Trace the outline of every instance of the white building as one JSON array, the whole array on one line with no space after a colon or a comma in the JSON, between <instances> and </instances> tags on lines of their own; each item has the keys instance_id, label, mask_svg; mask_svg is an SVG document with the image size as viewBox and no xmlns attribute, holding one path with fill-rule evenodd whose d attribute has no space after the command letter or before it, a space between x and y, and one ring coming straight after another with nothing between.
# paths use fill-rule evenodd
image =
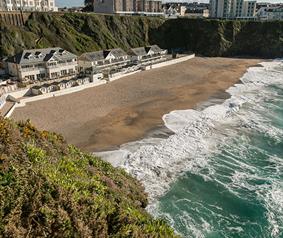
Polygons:
<instances>
[{"instance_id":1,"label":"white building","mask_svg":"<svg viewBox=\"0 0 283 238\"><path fill-rule=\"evenodd\" d=\"M77 56L61 48L47 48L45 49L40 49L26 50L12 57L7 60L8 70L9 74L17 78L21 81L32 81L41 80L41 81L53 79L64 78L70 77L76 75L78 69Z\"/></svg>"},{"instance_id":2,"label":"white building","mask_svg":"<svg viewBox=\"0 0 283 238\"><path fill-rule=\"evenodd\" d=\"M210 0L210 17L214 18L218 18L239 19L253 19L255 18L256 10L256 1L254 0Z\"/></svg>"},{"instance_id":3,"label":"white building","mask_svg":"<svg viewBox=\"0 0 283 238\"><path fill-rule=\"evenodd\" d=\"M131 57L133 61L137 61L142 63L145 62L151 62L159 60L166 56L167 52L167 50L164 50L160 48L160 47L156 45L151 45L153 46L144 47L140 47L131 49Z\"/></svg>"},{"instance_id":4,"label":"white building","mask_svg":"<svg viewBox=\"0 0 283 238\"><path fill-rule=\"evenodd\" d=\"M257 18L264 21L267 20L267 21L272 20L283 20L283 5L278 5L280 6L270 6L262 7L258 10L257 14Z\"/></svg>"},{"instance_id":5,"label":"white building","mask_svg":"<svg viewBox=\"0 0 283 238\"><path fill-rule=\"evenodd\" d=\"M27 11L42 11L46 12L53 11L58 11L58 9L55 4L55 0L0 0L0 6L2 6L2 8L8 11L20 10Z\"/></svg>"},{"instance_id":6,"label":"white building","mask_svg":"<svg viewBox=\"0 0 283 238\"><path fill-rule=\"evenodd\" d=\"M100 72L102 70L112 67L120 67L128 64L130 61L128 54L123 50L119 48L117 48L118 49L105 50L93 52L85 53L81 55L78 59L78 62L80 71L84 71L89 70Z\"/></svg>"}]
</instances>

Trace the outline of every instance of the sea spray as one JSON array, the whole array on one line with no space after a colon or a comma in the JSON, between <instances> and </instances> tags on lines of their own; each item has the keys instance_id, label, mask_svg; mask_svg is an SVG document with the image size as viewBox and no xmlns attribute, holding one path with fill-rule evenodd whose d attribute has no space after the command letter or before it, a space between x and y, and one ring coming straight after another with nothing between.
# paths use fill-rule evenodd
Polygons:
<instances>
[{"instance_id":1,"label":"sea spray","mask_svg":"<svg viewBox=\"0 0 283 238\"><path fill-rule=\"evenodd\" d=\"M138 146L136 150L129 150L122 166L130 173L138 178L144 185L150 197L149 211L156 215L166 217L177 230L185 236L202 237L215 234L215 237L235 237L235 234L242 234L238 237L255 237L260 230L263 235L257 237L278 237L282 235L283 208L282 193L282 155L280 149L283 136L283 124L280 128L280 117L272 110L283 110L276 105L283 101L281 93L283 81L283 68L281 60L271 62L262 63L262 67L255 67L249 68L246 74L241 78L242 84L237 84L227 90L232 96L222 104L211 106L201 111L192 110L174 111L162 117L166 126L174 132L172 136L154 143ZM215 205L205 201L196 203L193 198L201 200L200 194L189 190L183 194L183 199L175 197L178 192L178 183L183 180L188 182L188 188L195 183L199 185L200 189L202 185L210 186L215 196ZM228 193L226 200L244 207L250 212L250 216L243 217L228 206L218 204L221 193ZM274 152L278 151L279 155L268 155L259 145L266 139L270 140L270 146L274 146ZM275 178L269 178L269 169L270 165L274 170ZM262 217L267 218L260 224L253 224ZM278 90L269 90L273 87L278 87ZM252 133L259 134L260 138L256 137ZM259 140L256 145L250 142ZM181 182L183 190L187 188ZM255 206L253 199L259 202ZM127 152L127 145L122 149ZM257 166L258 163L267 167ZM209 219L206 212L211 214ZM273 123L274 119L277 124Z\"/></svg>"}]
</instances>

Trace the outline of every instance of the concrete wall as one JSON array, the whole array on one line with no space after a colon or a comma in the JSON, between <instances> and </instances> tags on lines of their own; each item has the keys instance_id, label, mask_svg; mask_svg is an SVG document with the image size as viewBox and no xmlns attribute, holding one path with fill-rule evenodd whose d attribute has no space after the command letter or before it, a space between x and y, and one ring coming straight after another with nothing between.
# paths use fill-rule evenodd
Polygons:
<instances>
[{"instance_id":1,"label":"concrete wall","mask_svg":"<svg viewBox=\"0 0 283 238\"><path fill-rule=\"evenodd\" d=\"M47 99L53 97L60 96L76 92L81 91L85 89L101 85L106 84L106 81L104 80L100 80L102 81L91 83L86 84L79 86L73 87L57 91L52 92L37 96L32 97L28 97L20 100L20 103L16 103L16 107L22 107L26 105L26 103L40 100Z\"/></svg>"},{"instance_id":2,"label":"concrete wall","mask_svg":"<svg viewBox=\"0 0 283 238\"><path fill-rule=\"evenodd\" d=\"M151 65L145 67L146 70L158 68L174 64L180 63L186 61L195 57L195 54L193 54L191 55L185 56L175 59L159 63Z\"/></svg>"},{"instance_id":3,"label":"concrete wall","mask_svg":"<svg viewBox=\"0 0 283 238\"><path fill-rule=\"evenodd\" d=\"M5 105L7 96L6 94L2 95L0 97L0 109Z\"/></svg>"},{"instance_id":4,"label":"concrete wall","mask_svg":"<svg viewBox=\"0 0 283 238\"><path fill-rule=\"evenodd\" d=\"M24 12L26 13L21 13L17 11L13 12L2 11L2 13L0 10L0 22L4 22L5 24L17 26L23 26L28 19L31 14L31 13Z\"/></svg>"},{"instance_id":5,"label":"concrete wall","mask_svg":"<svg viewBox=\"0 0 283 238\"><path fill-rule=\"evenodd\" d=\"M15 98L19 98L23 97L28 94L30 90L29 88L25 88L25 89L20 90L8 93L6 94L10 95Z\"/></svg>"},{"instance_id":6,"label":"concrete wall","mask_svg":"<svg viewBox=\"0 0 283 238\"><path fill-rule=\"evenodd\" d=\"M14 105L13 105L11 109L10 107L10 109L6 115L5 114L5 118L9 118L12 114L17 106L17 105L15 102Z\"/></svg>"}]
</instances>

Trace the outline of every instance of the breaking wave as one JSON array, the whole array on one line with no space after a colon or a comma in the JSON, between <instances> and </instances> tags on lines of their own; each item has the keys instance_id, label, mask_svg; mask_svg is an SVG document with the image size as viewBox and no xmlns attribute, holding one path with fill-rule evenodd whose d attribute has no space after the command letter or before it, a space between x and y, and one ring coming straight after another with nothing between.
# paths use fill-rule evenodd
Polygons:
<instances>
[{"instance_id":1,"label":"breaking wave","mask_svg":"<svg viewBox=\"0 0 283 238\"><path fill-rule=\"evenodd\" d=\"M226 91L232 96L221 104L213 104L202 110L183 110L173 111L163 116L164 125L174 133L166 137L148 138L135 142L124 144L118 151L106 152L100 154L107 160L116 161L115 157L123 157L123 161L114 165L122 167L142 182L149 197L148 211L154 215L168 220L178 233L186 237L274 237L278 238L283 236L283 60L275 60L270 62L265 62L258 66L249 68L241 79L241 83L235 85Z\"/></svg>"},{"instance_id":2,"label":"breaking wave","mask_svg":"<svg viewBox=\"0 0 283 238\"><path fill-rule=\"evenodd\" d=\"M231 237L231 234L245 234L246 225L253 228L250 234L256 234L256 230L267 230L261 237L281 237L283 228L283 187L282 183L283 175L283 155L265 151L260 145L249 143L253 140L270 140L270 145L283 145L283 117L278 116L278 111L282 110L283 100L283 63L280 59L275 61L262 63L260 67L250 67L241 79L242 83L234 85L226 91L232 96L222 104L210 106L200 111L196 110L183 110L173 111L163 116L164 123L174 134L165 139L149 139L124 145L121 149L124 155L124 161L121 166L143 183L149 196L150 202L148 209L153 215L165 217L177 231L186 236L204 237L211 232L222 227L226 227L221 235L225 237ZM248 219L247 223L232 213L225 216L219 212L223 207L207 203L197 203L191 200L190 196L176 199L174 194L171 201L162 198L171 192L177 182L183 177L194 176L208 184L212 182L220 186L234 196L251 202L253 198L262 202L263 216L266 217L267 225L259 225ZM168 204L172 203L173 209L178 210L175 215L165 209L163 200ZM203 213L204 211L218 220L215 224ZM180 209L178 204L189 204L190 208ZM257 155L264 157L256 160ZM199 220L191 214L197 214Z\"/></svg>"}]
</instances>

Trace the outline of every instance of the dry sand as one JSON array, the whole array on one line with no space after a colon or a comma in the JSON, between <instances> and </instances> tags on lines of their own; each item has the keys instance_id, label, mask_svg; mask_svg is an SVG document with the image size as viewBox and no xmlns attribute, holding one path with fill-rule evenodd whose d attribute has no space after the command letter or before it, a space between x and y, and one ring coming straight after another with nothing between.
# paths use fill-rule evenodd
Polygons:
<instances>
[{"instance_id":1,"label":"dry sand","mask_svg":"<svg viewBox=\"0 0 283 238\"><path fill-rule=\"evenodd\" d=\"M18 120L30 119L38 128L57 132L62 134L68 142L74 144L87 151L99 151L112 149L124 143L142 138L148 132L154 128L163 125L162 116L173 110L194 108L200 103L215 97L227 97L225 90L237 82L249 66L255 65L261 61L252 59L206 58L197 57L188 61L174 65L135 74L110 83L71 94L30 103L22 108L17 108L11 117Z\"/></svg>"}]
</instances>

